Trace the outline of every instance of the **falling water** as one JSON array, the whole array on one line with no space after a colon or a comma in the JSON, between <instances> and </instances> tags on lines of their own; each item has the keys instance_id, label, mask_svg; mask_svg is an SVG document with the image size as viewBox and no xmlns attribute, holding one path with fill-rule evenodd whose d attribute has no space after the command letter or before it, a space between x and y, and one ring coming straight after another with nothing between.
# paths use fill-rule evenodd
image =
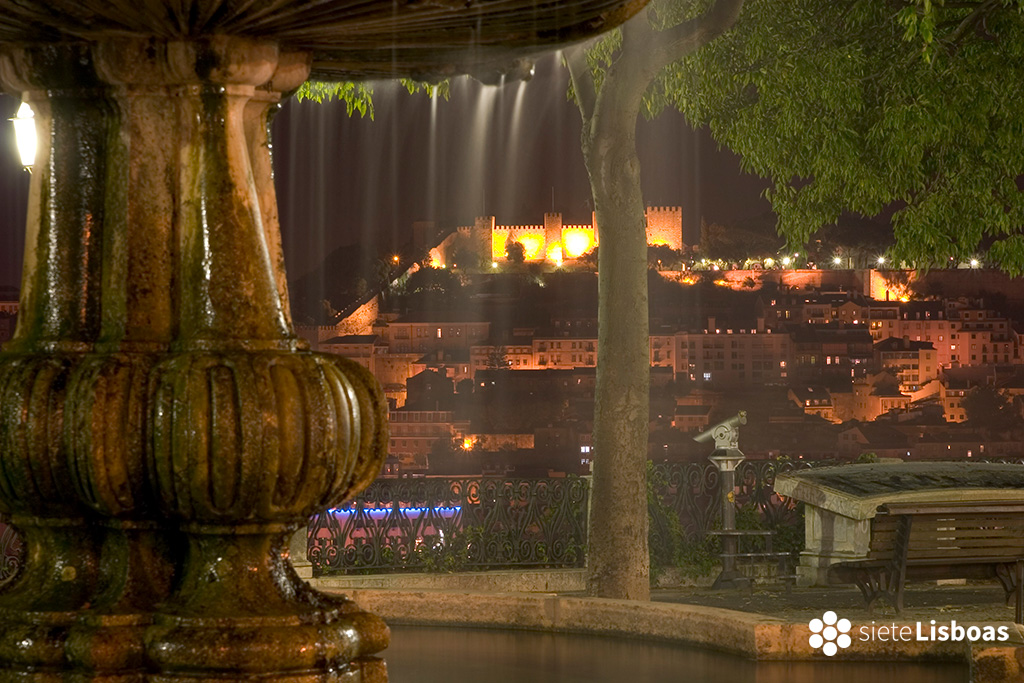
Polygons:
<instances>
[{"instance_id":1,"label":"falling water","mask_svg":"<svg viewBox=\"0 0 1024 683\"><path fill-rule=\"evenodd\" d=\"M470 186L466 188L469 197L479 197L479 202L476 206L476 215L487 215L487 189L490 163L489 144L492 130L490 125L495 112L493 105L499 90L494 87L482 87L476 86L476 101L473 106L473 117L468 138L469 143L464 150L464 166L469 172Z\"/></svg>"},{"instance_id":2,"label":"falling water","mask_svg":"<svg viewBox=\"0 0 1024 683\"><path fill-rule=\"evenodd\" d=\"M430 113L429 117L426 174L426 182L427 192L424 218L431 221L438 213L437 198L439 185L438 180L440 170L438 156L438 107L439 95L435 95L430 98Z\"/></svg>"}]
</instances>

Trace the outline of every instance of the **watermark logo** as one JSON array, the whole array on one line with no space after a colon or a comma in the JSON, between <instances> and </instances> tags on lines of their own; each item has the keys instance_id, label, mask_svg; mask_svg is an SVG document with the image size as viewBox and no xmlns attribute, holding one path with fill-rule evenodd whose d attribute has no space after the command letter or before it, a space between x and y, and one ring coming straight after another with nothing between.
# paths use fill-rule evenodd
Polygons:
<instances>
[{"instance_id":1,"label":"watermark logo","mask_svg":"<svg viewBox=\"0 0 1024 683\"><path fill-rule=\"evenodd\" d=\"M911 642L985 642L994 643L1009 641L1011 627L1004 625L963 625L954 620L942 625L931 619L929 623L919 621L914 624L880 623L873 622L859 626L855 632L849 619L840 619L834 611L828 610L819 618L812 619L808 625L810 632L809 645L829 657L835 656L842 649L849 648L855 639L863 643L870 642L892 643Z\"/></svg>"},{"instance_id":2,"label":"watermark logo","mask_svg":"<svg viewBox=\"0 0 1024 683\"><path fill-rule=\"evenodd\" d=\"M821 619L812 619L809 623L810 634L809 643L813 649L822 649L823 654L830 657L835 655L841 649L849 648L853 640L849 634L852 627L851 622L847 619L839 619L834 611L829 610L824 613Z\"/></svg>"}]
</instances>

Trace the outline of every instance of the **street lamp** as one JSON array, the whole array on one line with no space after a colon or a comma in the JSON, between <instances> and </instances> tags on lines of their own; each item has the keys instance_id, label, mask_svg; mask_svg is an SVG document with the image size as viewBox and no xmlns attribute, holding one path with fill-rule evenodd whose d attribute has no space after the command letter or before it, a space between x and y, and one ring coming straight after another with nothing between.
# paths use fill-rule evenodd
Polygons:
<instances>
[{"instance_id":1,"label":"street lamp","mask_svg":"<svg viewBox=\"0 0 1024 683\"><path fill-rule=\"evenodd\" d=\"M34 164L37 144L34 117L34 112L26 102L22 102L15 116L11 120L14 126L17 146L22 165L29 172Z\"/></svg>"},{"instance_id":2,"label":"street lamp","mask_svg":"<svg viewBox=\"0 0 1024 683\"><path fill-rule=\"evenodd\" d=\"M788 267L791 263L791 258L787 256L782 259L782 265Z\"/></svg>"},{"instance_id":3,"label":"street lamp","mask_svg":"<svg viewBox=\"0 0 1024 683\"><path fill-rule=\"evenodd\" d=\"M842 261L841 257L837 256L836 255L833 259L833 264L837 266L841 265Z\"/></svg>"},{"instance_id":4,"label":"street lamp","mask_svg":"<svg viewBox=\"0 0 1024 683\"><path fill-rule=\"evenodd\" d=\"M971 268L977 268L979 265L979 260L975 258L970 259L970 264Z\"/></svg>"},{"instance_id":5,"label":"street lamp","mask_svg":"<svg viewBox=\"0 0 1024 683\"><path fill-rule=\"evenodd\" d=\"M885 257L883 256L879 256L877 260L878 265L884 265L886 261Z\"/></svg>"}]
</instances>

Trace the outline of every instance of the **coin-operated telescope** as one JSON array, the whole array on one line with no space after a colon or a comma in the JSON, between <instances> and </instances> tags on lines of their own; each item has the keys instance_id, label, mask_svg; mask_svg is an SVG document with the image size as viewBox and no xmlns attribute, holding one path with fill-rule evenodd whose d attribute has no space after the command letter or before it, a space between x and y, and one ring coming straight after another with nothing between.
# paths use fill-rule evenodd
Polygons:
<instances>
[{"instance_id":1,"label":"coin-operated telescope","mask_svg":"<svg viewBox=\"0 0 1024 683\"><path fill-rule=\"evenodd\" d=\"M725 420L692 438L699 443L706 443L714 439L715 450L711 457L712 461L718 463L716 459L729 456L738 458L737 463L744 458L738 447L739 426L746 424L746 411L740 411L736 415Z\"/></svg>"},{"instance_id":2,"label":"coin-operated telescope","mask_svg":"<svg viewBox=\"0 0 1024 683\"><path fill-rule=\"evenodd\" d=\"M738 447L739 426L746 424L746 411L740 411L736 415L721 422L694 437L695 442L704 443L714 441L715 449L709 458L719 470L721 487L722 511L722 528L720 532L711 532L722 537L722 571L713 584L713 588L749 586L749 579L736 569L735 562L738 549L738 537L743 534L735 530L735 472L738 465L745 457Z\"/></svg>"}]
</instances>

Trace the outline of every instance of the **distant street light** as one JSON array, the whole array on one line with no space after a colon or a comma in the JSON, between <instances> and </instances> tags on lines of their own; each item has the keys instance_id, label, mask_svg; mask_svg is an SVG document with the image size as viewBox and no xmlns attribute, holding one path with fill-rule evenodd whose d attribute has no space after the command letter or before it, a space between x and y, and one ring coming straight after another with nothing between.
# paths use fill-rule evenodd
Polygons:
<instances>
[{"instance_id":1,"label":"distant street light","mask_svg":"<svg viewBox=\"0 0 1024 683\"><path fill-rule=\"evenodd\" d=\"M972 259L971 258L970 263L971 268L976 268L980 265L978 259Z\"/></svg>"},{"instance_id":2,"label":"distant street light","mask_svg":"<svg viewBox=\"0 0 1024 683\"><path fill-rule=\"evenodd\" d=\"M842 261L841 257L837 256L833 258L833 264L839 266L837 265L841 265Z\"/></svg>"},{"instance_id":3,"label":"distant street light","mask_svg":"<svg viewBox=\"0 0 1024 683\"><path fill-rule=\"evenodd\" d=\"M876 262L880 265L884 265L886 261L884 256L879 256Z\"/></svg>"},{"instance_id":4,"label":"distant street light","mask_svg":"<svg viewBox=\"0 0 1024 683\"><path fill-rule=\"evenodd\" d=\"M34 113L28 103L22 102L14 118L10 119L14 125L17 145L21 162L25 170L31 171L34 164L37 144Z\"/></svg>"},{"instance_id":5,"label":"distant street light","mask_svg":"<svg viewBox=\"0 0 1024 683\"><path fill-rule=\"evenodd\" d=\"M791 260L789 256L782 258L782 264L787 267L791 264Z\"/></svg>"}]
</instances>

